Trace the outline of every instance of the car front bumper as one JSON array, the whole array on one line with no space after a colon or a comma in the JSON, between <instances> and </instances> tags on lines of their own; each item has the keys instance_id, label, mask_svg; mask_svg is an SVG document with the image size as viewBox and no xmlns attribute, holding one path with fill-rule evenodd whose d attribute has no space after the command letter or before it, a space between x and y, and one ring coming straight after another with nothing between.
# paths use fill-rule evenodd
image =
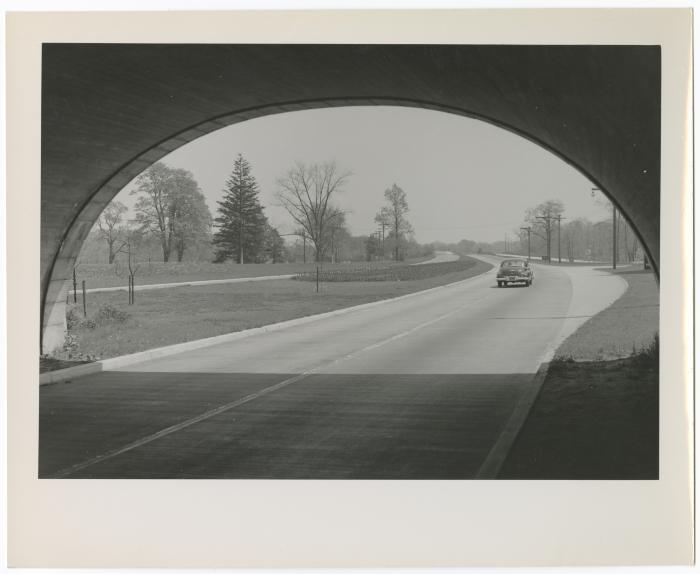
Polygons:
<instances>
[{"instance_id":1,"label":"car front bumper","mask_svg":"<svg viewBox=\"0 0 700 574\"><path fill-rule=\"evenodd\" d=\"M529 276L509 276L505 277L497 277L497 281L502 282L527 282L531 279L530 278Z\"/></svg>"}]
</instances>

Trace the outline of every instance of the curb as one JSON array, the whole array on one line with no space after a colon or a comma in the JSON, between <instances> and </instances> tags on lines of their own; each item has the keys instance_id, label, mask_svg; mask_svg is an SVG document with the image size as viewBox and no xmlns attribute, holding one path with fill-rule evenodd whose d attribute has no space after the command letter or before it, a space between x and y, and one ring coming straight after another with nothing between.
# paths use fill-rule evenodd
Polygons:
<instances>
[{"instance_id":1,"label":"curb","mask_svg":"<svg viewBox=\"0 0 700 574\"><path fill-rule=\"evenodd\" d=\"M310 323L324 319L366 309L466 283L491 271L492 267L480 273L462 280L400 296L343 308L314 315L307 316L241 331L171 345L98 361L91 363L48 372L40 374L39 385L47 385L126 366L187 351L199 349L250 337L263 333L276 331L296 326Z\"/></svg>"},{"instance_id":2,"label":"curb","mask_svg":"<svg viewBox=\"0 0 700 574\"><path fill-rule=\"evenodd\" d=\"M483 480L496 479L515 441L526 421L541 389L551 362L543 362L519 400L500 434L474 478Z\"/></svg>"}]
</instances>

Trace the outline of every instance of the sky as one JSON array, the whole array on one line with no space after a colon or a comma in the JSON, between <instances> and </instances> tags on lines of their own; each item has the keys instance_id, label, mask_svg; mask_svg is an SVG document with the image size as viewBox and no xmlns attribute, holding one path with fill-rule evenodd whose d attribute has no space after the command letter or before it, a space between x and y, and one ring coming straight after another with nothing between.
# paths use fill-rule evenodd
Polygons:
<instances>
[{"instance_id":1,"label":"sky","mask_svg":"<svg viewBox=\"0 0 700 574\"><path fill-rule=\"evenodd\" d=\"M610 216L600 192L591 193L593 185L585 176L545 149L515 134L482 121L430 110L389 106L331 108L283 113L246 121L211 133L180 148L162 159L168 165L189 170L201 188L214 215L237 154L241 153L249 162L260 189L260 199L270 223L282 234L294 231L291 219L275 198L277 180L285 175L297 161L310 164L334 160L340 169L352 173L335 203L347 211L346 219L350 233L365 236L376 230L374 216L384 204L384 191L395 183L405 191L410 211L408 217L419 243L456 242L462 239L490 242L514 237L527 209L549 199L558 199L564 202L566 219L584 217L596 222ZM132 207L136 199L128 193L134 188L133 181L115 198Z\"/></svg>"}]
</instances>

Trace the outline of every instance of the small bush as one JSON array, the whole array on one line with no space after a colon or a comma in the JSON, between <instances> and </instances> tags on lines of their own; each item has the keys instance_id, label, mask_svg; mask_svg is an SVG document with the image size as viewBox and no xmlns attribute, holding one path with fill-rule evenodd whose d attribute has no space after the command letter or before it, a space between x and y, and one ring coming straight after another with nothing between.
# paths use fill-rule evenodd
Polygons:
<instances>
[{"instance_id":1,"label":"small bush","mask_svg":"<svg viewBox=\"0 0 700 574\"><path fill-rule=\"evenodd\" d=\"M645 348L633 355L633 358L636 364L641 367L654 368L658 369L659 359L659 337L658 332L654 336L653 341Z\"/></svg>"},{"instance_id":2,"label":"small bush","mask_svg":"<svg viewBox=\"0 0 700 574\"><path fill-rule=\"evenodd\" d=\"M67 329L70 330L78 326L81 320L77 306L70 306L67 310L66 315L66 319Z\"/></svg>"},{"instance_id":3,"label":"small bush","mask_svg":"<svg viewBox=\"0 0 700 574\"><path fill-rule=\"evenodd\" d=\"M68 332L78 327L86 329L94 329L99 326L117 323L123 323L129 318L129 314L108 303L100 305L94 316L85 318L80 317L80 313L76 307L70 307L67 312L66 317Z\"/></svg>"},{"instance_id":4,"label":"small bush","mask_svg":"<svg viewBox=\"0 0 700 574\"><path fill-rule=\"evenodd\" d=\"M128 318L129 314L109 304L102 304L99 308L95 316L94 320L96 324L101 325L109 323L124 323Z\"/></svg>"},{"instance_id":5,"label":"small bush","mask_svg":"<svg viewBox=\"0 0 700 574\"><path fill-rule=\"evenodd\" d=\"M368 266L344 270L327 270L320 269L318 273L318 280L322 282L348 282L357 281L361 282L376 281L408 281L425 279L449 273L461 272L474 266L478 262L473 259L463 258L457 261L434 263L429 263L418 265L401 264L397 265L388 265L384 267ZM299 273L293 278L303 281L316 281L317 273L315 270Z\"/></svg>"}]
</instances>

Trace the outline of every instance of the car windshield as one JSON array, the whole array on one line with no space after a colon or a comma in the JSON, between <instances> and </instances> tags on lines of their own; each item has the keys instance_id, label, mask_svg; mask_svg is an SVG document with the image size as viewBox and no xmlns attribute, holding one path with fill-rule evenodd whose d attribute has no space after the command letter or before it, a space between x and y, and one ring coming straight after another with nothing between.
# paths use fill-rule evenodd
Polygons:
<instances>
[{"instance_id":1,"label":"car windshield","mask_svg":"<svg viewBox=\"0 0 700 574\"><path fill-rule=\"evenodd\" d=\"M509 261L503 261L501 265L501 267L522 267L526 266L524 261L516 260L511 260Z\"/></svg>"}]
</instances>

